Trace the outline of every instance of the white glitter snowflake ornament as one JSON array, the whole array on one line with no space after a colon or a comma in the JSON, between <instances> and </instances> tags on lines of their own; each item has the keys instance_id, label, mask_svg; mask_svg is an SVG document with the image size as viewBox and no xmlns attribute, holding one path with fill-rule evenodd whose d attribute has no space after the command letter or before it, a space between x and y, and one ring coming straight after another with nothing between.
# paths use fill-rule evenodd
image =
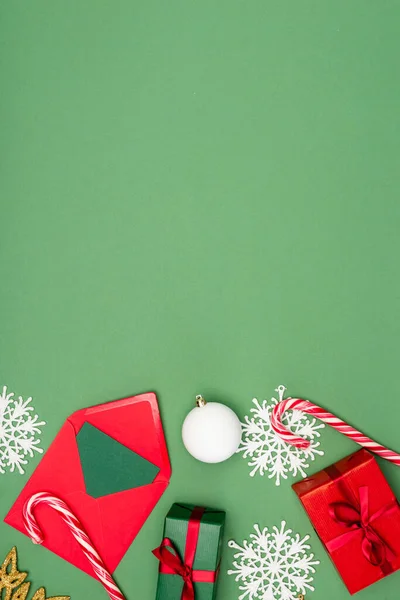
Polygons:
<instances>
[{"instance_id":1,"label":"white glitter snowflake ornament","mask_svg":"<svg viewBox=\"0 0 400 600\"><path fill-rule=\"evenodd\" d=\"M7 387L4 385L2 394L0 394L0 473L4 474L6 469L13 473L16 467L21 475L24 473L23 465L27 464L26 456L33 457L35 452L43 453L42 449L38 447L40 440L36 439L36 435L41 433L41 427L46 423L43 421L38 422L38 415L30 413L35 409L30 404L32 400L30 396L25 402L20 395L18 399L14 399L14 393L7 393Z\"/></svg>"},{"instance_id":2,"label":"white glitter snowflake ornament","mask_svg":"<svg viewBox=\"0 0 400 600\"><path fill-rule=\"evenodd\" d=\"M240 582L239 589L242 593L238 600L296 600L300 594L305 595L307 591L314 591L312 584L315 566L319 564L319 560L314 560L314 555L308 552L311 547L306 543L309 539L308 535L303 538L298 534L294 534L291 529L286 529L286 522L282 521L280 528L273 526L271 533L266 527L261 531L258 525L254 525L255 533L250 534L250 542L245 540L242 547L232 540L228 543L229 547L235 549L233 565L234 569L228 571L228 575L234 575L236 581Z\"/></svg>"},{"instance_id":3,"label":"white glitter snowflake ornament","mask_svg":"<svg viewBox=\"0 0 400 600\"><path fill-rule=\"evenodd\" d=\"M261 476L267 473L270 479L275 478L276 485L280 485L281 479L287 479L288 472L295 478L299 473L306 478L306 470L309 466L309 460L313 461L316 455L323 455L318 439L324 424L298 410L289 411L283 415L282 421L288 428L299 436L310 440L310 446L306 449L299 449L283 441L272 429L270 417L273 409L283 398L286 388L281 385L274 391L278 392L278 400L273 396L269 402L264 400L261 406L256 398L252 401L256 407L249 410L254 416L246 416L242 428L243 432L242 439L238 452L243 452L243 458L249 458L249 466L253 468L249 475L254 476L258 471Z\"/></svg>"}]
</instances>

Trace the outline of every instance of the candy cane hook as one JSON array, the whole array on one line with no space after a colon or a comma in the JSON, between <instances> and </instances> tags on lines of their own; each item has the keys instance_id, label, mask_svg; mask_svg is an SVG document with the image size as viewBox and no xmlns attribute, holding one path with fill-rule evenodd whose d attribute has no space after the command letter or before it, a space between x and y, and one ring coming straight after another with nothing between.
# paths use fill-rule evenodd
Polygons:
<instances>
[{"instance_id":1,"label":"candy cane hook","mask_svg":"<svg viewBox=\"0 0 400 600\"><path fill-rule=\"evenodd\" d=\"M111 600L125 600L125 598L108 571L81 524L65 502L58 498L45 492L40 492L33 495L25 504L23 510L23 517L25 526L29 535L34 543L41 544L44 540L42 532L33 513L35 507L41 504L45 504L56 510L67 525L74 537L80 545L84 554L92 565L93 570L107 592Z\"/></svg>"},{"instance_id":2,"label":"candy cane hook","mask_svg":"<svg viewBox=\"0 0 400 600\"><path fill-rule=\"evenodd\" d=\"M274 408L271 415L271 425L276 434L280 436L284 441L296 447L303 449L307 449L310 445L310 441L299 436L288 430L286 426L282 423L282 417L287 410L297 410L315 417L322 421L343 434L358 444L383 458L400 466L400 454L397 453L379 444L362 433L349 425L331 413L326 411L322 408L306 400L298 398L288 398L278 403Z\"/></svg>"}]
</instances>

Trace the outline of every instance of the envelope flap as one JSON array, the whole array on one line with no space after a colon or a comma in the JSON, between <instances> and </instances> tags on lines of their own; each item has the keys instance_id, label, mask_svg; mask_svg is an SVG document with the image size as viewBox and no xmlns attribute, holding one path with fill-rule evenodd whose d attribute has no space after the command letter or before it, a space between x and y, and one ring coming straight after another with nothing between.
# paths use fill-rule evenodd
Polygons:
<instances>
[{"instance_id":1,"label":"envelope flap","mask_svg":"<svg viewBox=\"0 0 400 600\"><path fill-rule=\"evenodd\" d=\"M147 393L95 406L75 412L68 419L75 429L77 435L85 422L89 422L103 432L160 468L157 480L169 480L171 473L170 464L156 397L153 392Z\"/></svg>"},{"instance_id":2,"label":"envelope flap","mask_svg":"<svg viewBox=\"0 0 400 600\"><path fill-rule=\"evenodd\" d=\"M96 498L149 484L153 482L160 469L156 466L89 423L85 422L76 437L85 483L86 490L89 495Z\"/></svg>"}]
</instances>

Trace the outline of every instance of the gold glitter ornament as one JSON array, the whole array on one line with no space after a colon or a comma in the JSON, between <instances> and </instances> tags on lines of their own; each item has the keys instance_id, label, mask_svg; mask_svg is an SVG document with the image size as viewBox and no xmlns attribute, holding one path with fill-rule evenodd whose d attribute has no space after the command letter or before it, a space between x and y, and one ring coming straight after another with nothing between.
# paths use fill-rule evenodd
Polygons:
<instances>
[{"instance_id":1,"label":"gold glitter ornament","mask_svg":"<svg viewBox=\"0 0 400 600\"><path fill-rule=\"evenodd\" d=\"M8 554L5 559L0 570L0 597L2 597L3 590L5 590L4 600L11 600L11 595L14 589L21 585L27 576L27 572L19 572L17 566L17 554L16 547L13 547Z\"/></svg>"},{"instance_id":2,"label":"gold glitter ornament","mask_svg":"<svg viewBox=\"0 0 400 600\"><path fill-rule=\"evenodd\" d=\"M19 572L17 564L17 551L16 547L13 547L8 554L5 559L0 570L0 597L4 600L26 600L31 584L31 582L24 582L28 574L27 572ZM45 589L41 586L33 596L32 600L70 600L70 596L60 596L48 598L46 596Z\"/></svg>"},{"instance_id":3,"label":"gold glitter ornament","mask_svg":"<svg viewBox=\"0 0 400 600\"><path fill-rule=\"evenodd\" d=\"M45 590L42 586L41 588L37 590L37 591L33 597L32 600L70 600L70 596L63 596L51 597L47 598L46 595Z\"/></svg>"}]
</instances>

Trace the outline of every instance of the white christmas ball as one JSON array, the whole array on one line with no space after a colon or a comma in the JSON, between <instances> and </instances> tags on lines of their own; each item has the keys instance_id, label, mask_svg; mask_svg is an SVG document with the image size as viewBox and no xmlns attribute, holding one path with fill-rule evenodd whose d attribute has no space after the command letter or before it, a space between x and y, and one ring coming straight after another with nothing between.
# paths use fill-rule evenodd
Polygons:
<instances>
[{"instance_id":1,"label":"white christmas ball","mask_svg":"<svg viewBox=\"0 0 400 600\"><path fill-rule=\"evenodd\" d=\"M196 406L187 416L183 424L182 431L182 436L185 447L192 456L198 460L207 463L218 463L226 460L232 456L238 449L241 439L242 433L241 424L237 416L230 408L223 404L214 402L206 402L200 397L204 405Z\"/></svg>"}]
</instances>

